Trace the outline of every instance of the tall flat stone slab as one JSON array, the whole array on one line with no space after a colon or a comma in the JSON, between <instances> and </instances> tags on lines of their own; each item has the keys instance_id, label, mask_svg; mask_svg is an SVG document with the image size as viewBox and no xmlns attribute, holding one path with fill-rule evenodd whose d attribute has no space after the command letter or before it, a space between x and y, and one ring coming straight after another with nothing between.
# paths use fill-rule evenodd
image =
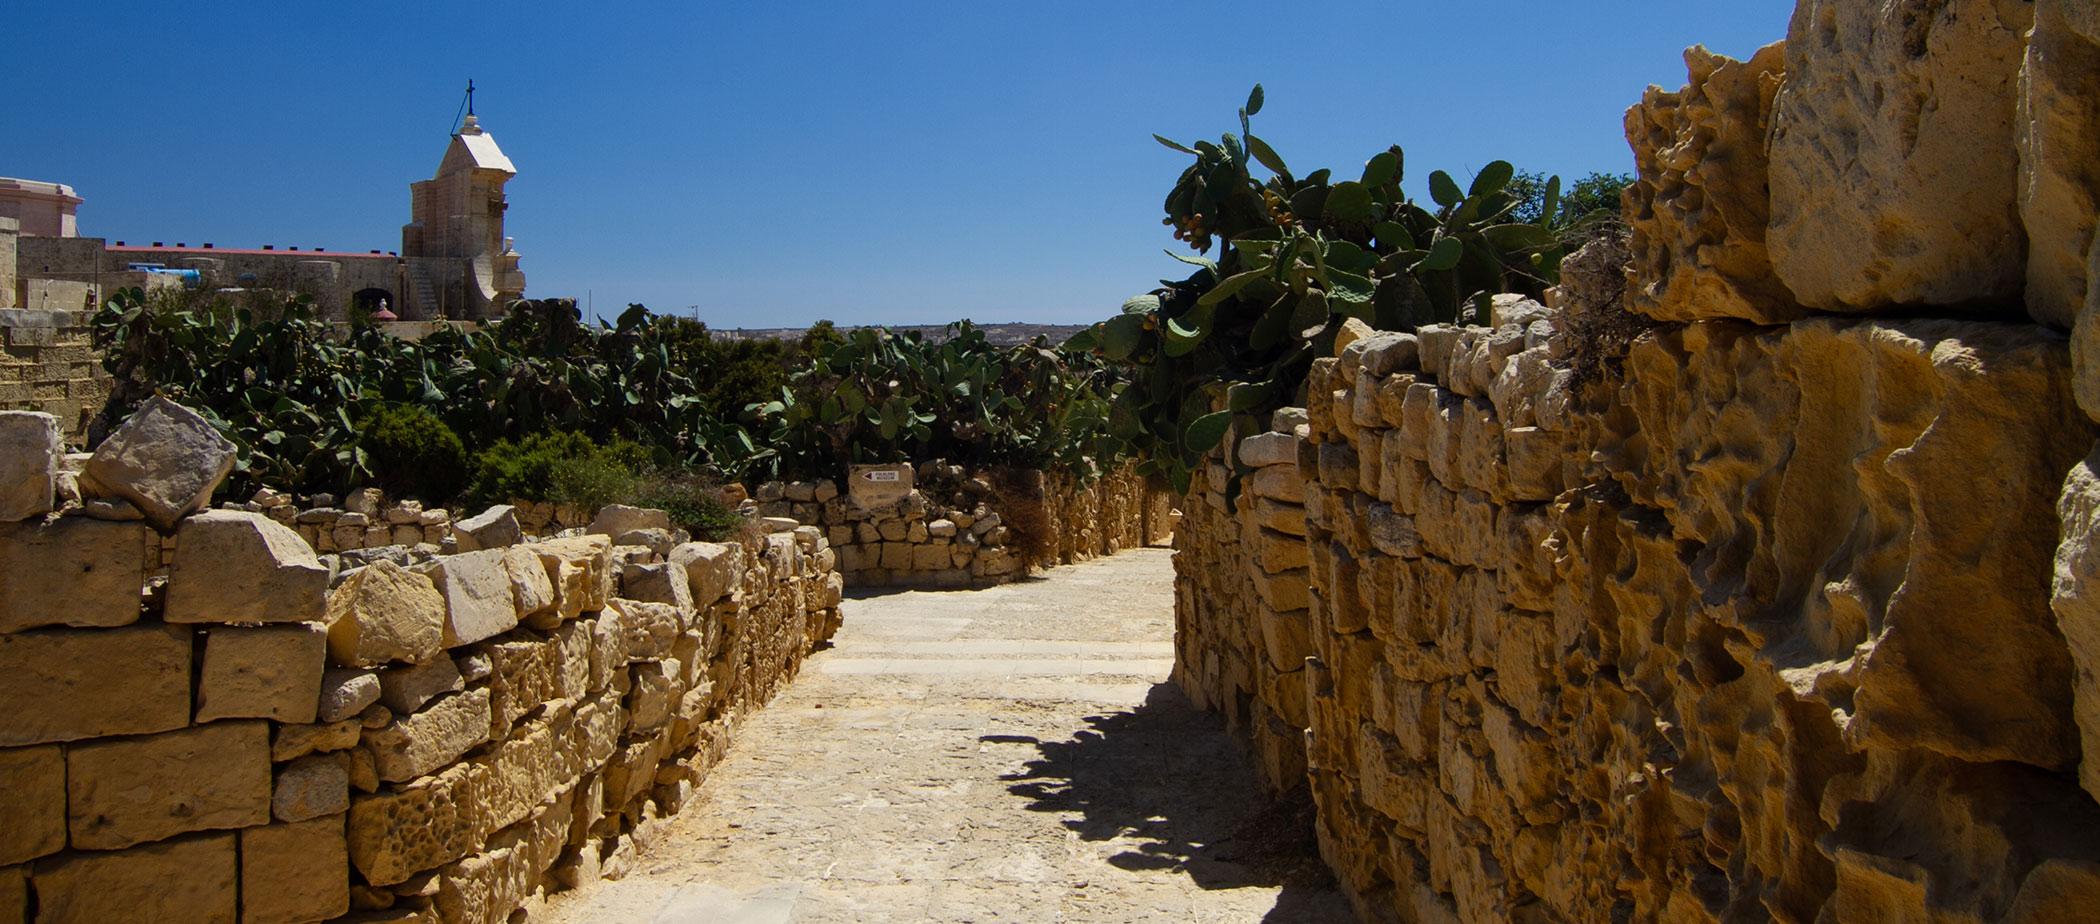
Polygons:
<instances>
[{"instance_id":1,"label":"tall flat stone slab","mask_svg":"<svg viewBox=\"0 0 2100 924\"><path fill-rule=\"evenodd\" d=\"M2031 318L2062 329L2071 326L2085 302L2090 279L2086 257L2093 243L2096 214L2100 214L2100 10L2087 0L2036 0L2034 26L2021 72L2018 121L2020 213L2029 243L2025 297Z\"/></svg>"},{"instance_id":2,"label":"tall flat stone slab","mask_svg":"<svg viewBox=\"0 0 2100 924\"><path fill-rule=\"evenodd\" d=\"M0 747L158 732L185 727L190 721L191 632L179 626L142 625L94 631L45 630L0 636L0 743Z\"/></svg>"},{"instance_id":3,"label":"tall flat stone slab","mask_svg":"<svg viewBox=\"0 0 2100 924\"><path fill-rule=\"evenodd\" d=\"M70 843L75 849L112 850L195 831L246 827L268 823L271 816L270 740L267 721L221 722L150 736L77 744L68 749L68 810Z\"/></svg>"},{"instance_id":4,"label":"tall flat stone slab","mask_svg":"<svg viewBox=\"0 0 2100 924\"><path fill-rule=\"evenodd\" d=\"M148 541L153 534L141 524L108 522L81 517L64 517L48 522L0 523L0 632L17 632L41 626L114 627L132 624L139 619Z\"/></svg>"},{"instance_id":5,"label":"tall flat stone slab","mask_svg":"<svg viewBox=\"0 0 2100 924\"><path fill-rule=\"evenodd\" d=\"M43 515L53 509L61 454L63 446L56 418L50 414L25 411L0 411L0 521L19 521Z\"/></svg>"},{"instance_id":6,"label":"tall flat stone slab","mask_svg":"<svg viewBox=\"0 0 2100 924\"><path fill-rule=\"evenodd\" d=\"M65 805L66 801L65 763L61 748L55 745L37 747L0 749L0 866L8 866L61 851L66 845Z\"/></svg>"},{"instance_id":7,"label":"tall flat stone slab","mask_svg":"<svg viewBox=\"0 0 2100 924\"><path fill-rule=\"evenodd\" d=\"M147 522L164 533L171 532L185 515L204 508L236 462L236 447L196 412L156 395L145 403L97 448L84 473L103 489L130 502L143 513Z\"/></svg>"},{"instance_id":8,"label":"tall flat stone slab","mask_svg":"<svg viewBox=\"0 0 2100 924\"><path fill-rule=\"evenodd\" d=\"M104 924L117 921L178 921L199 924L233 924L237 917L236 836L231 832L166 841L119 852L71 854L37 866L33 874L38 902L38 924Z\"/></svg>"},{"instance_id":9,"label":"tall flat stone slab","mask_svg":"<svg viewBox=\"0 0 2100 924\"><path fill-rule=\"evenodd\" d=\"M241 915L242 924L297 924L335 918L349 911L348 855L345 814L336 814L308 821L276 824L240 831Z\"/></svg>"},{"instance_id":10,"label":"tall flat stone slab","mask_svg":"<svg viewBox=\"0 0 2100 924\"><path fill-rule=\"evenodd\" d=\"M1982 301L2017 306L2024 286L2027 250L2019 213L2015 122L2019 107L2019 76L2035 8L2030 0L1803 0L1789 28L1785 80L1774 103L1770 149L1771 219L1768 241L1775 271L1804 306L1831 311L1854 312L1894 306L1957 306ZM1992 317L2024 318L2024 309L1991 308Z\"/></svg>"},{"instance_id":11,"label":"tall flat stone slab","mask_svg":"<svg viewBox=\"0 0 2100 924\"><path fill-rule=\"evenodd\" d=\"M326 633L319 623L253 627L215 627L207 633L204 643L205 654L197 691L196 720L201 723L224 718L267 718L290 724L306 724L316 720L326 656Z\"/></svg>"},{"instance_id":12,"label":"tall flat stone slab","mask_svg":"<svg viewBox=\"0 0 2100 924\"><path fill-rule=\"evenodd\" d=\"M258 513L213 509L184 519L176 538L176 547L163 617L169 623L266 623L317 622L323 619L329 574L298 533Z\"/></svg>"}]
</instances>

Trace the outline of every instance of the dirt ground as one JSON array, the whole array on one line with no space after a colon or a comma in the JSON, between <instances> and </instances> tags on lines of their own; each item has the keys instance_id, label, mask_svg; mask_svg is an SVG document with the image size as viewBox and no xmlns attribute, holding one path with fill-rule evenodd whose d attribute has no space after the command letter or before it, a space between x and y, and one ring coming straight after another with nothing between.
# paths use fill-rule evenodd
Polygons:
<instances>
[{"instance_id":1,"label":"dirt ground","mask_svg":"<svg viewBox=\"0 0 2100 924\"><path fill-rule=\"evenodd\" d=\"M1168 551L1150 548L1044 573L1027 581L982 591L888 593L849 600L835 648L814 655L789 690L750 720L693 803L655 835L630 876L555 897L535 921L775 924L810 922L1339 922L1353 920L1312 853L1308 813L1261 797L1249 764L1214 716L1198 713L1166 680L1172 661L1172 570Z\"/></svg>"}]
</instances>

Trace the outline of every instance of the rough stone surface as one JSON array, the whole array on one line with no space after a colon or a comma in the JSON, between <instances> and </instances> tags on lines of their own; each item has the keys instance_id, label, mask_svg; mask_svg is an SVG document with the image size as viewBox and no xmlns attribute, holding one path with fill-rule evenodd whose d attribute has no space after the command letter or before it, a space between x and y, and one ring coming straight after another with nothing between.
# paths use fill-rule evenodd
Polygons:
<instances>
[{"instance_id":1,"label":"rough stone surface","mask_svg":"<svg viewBox=\"0 0 2100 924\"><path fill-rule=\"evenodd\" d=\"M429 578L444 603L443 646L448 648L483 640L504 633L519 624L519 614L506 560L506 549L491 549L441 557L417 568L418 572Z\"/></svg>"},{"instance_id":2,"label":"rough stone surface","mask_svg":"<svg viewBox=\"0 0 2100 924\"><path fill-rule=\"evenodd\" d=\"M2056 555L2051 605L2077 671L2073 684L2074 717L2083 747L2077 775L2082 785L2096 800L2100 800L2100 678L2100 621L2100 449L2072 468L2065 482L2057 509L2063 534Z\"/></svg>"},{"instance_id":3,"label":"rough stone surface","mask_svg":"<svg viewBox=\"0 0 2100 924\"><path fill-rule=\"evenodd\" d=\"M191 632L179 627L143 625L95 631L44 630L0 636L0 717L0 747L162 731L184 727L190 720ZM110 682L112 678L125 678L122 684Z\"/></svg>"},{"instance_id":4,"label":"rough stone surface","mask_svg":"<svg viewBox=\"0 0 2100 924\"><path fill-rule=\"evenodd\" d=\"M330 815L340 815L349 809L348 756L340 752L304 756L289 763L277 772L272 798L272 815L279 822L299 822ZM342 821L338 818L336 823L339 829Z\"/></svg>"},{"instance_id":5,"label":"rough stone surface","mask_svg":"<svg viewBox=\"0 0 2100 924\"><path fill-rule=\"evenodd\" d=\"M638 530L658 529L668 532L672 529L668 512L659 509L610 504L601 508L586 531L587 533L615 537Z\"/></svg>"},{"instance_id":6,"label":"rough stone surface","mask_svg":"<svg viewBox=\"0 0 2100 924\"><path fill-rule=\"evenodd\" d=\"M25 520L47 513L54 508L63 444L56 418L50 414L28 411L0 410L0 522Z\"/></svg>"},{"instance_id":7,"label":"rough stone surface","mask_svg":"<svg viewBox=\"0 0 2100 924\"><path fill-rule=\"evenodd\" d=\"M457 543L457 550L463 552L508 547L524 541L515 506L504 504L491 507L480 514L453 523L453 534Z\"/></svg>"},{"instance_id":8,"label":"rough stone surface","mask_svg":"<svg viewBox=\"0 0 2100 924\"><path fill-rule=\"evenodd\" d=\"M103 924L115 921L161 921L203 924L235 924L238 904L236 835L231 832L169 840L115 853L75 853L38 864L34 872L39 924Z\"/></svg>"},{"instance_id":9,"label":"rough stone surface","mask_svg":"<svg viewBox=\"0 0 2100 924\"><path fill-rule=\"evenodd\" d=\"M1727 317L1766 323L1785 321L1804 314L1790 291L1773 275L1767 245L1769 204L1766 144L1773 104L1786 65L1784 47L1775 43L1741 63L1696 47L1685 52L1690 82L1676 93L1653 88L1626 114L1626 132L1634 152L1638 180L1625 194L1625 219L1630 229L1633 264L1627 300L1631 309L1664 321ZM1424 367L1434 373L1443 356L1425 338L1422 349Z\"/></svg>"},{"instance_id":10,"label":"rough stone surface","mask_svg":"<svg viewBox=\"0 0 2100 924\"><path fill-rule=\"evenodd\" d=\"M382 688L377 674L371 670L356 668L328 668L323 674L315 722L332 723L356 716L369 706L378 701Z\"/></svg>"},{"instance_id":11,"label":"rough stone surface","mask_svg":"<svg viewBox=\"0 0 2100 924\"><path fill-rule=\"evenodd\" d=\"M538 542L530 547L539 557L548 574L557 598L557 610L563 618L574 618L582 613L602 610L611 598L616 575L611 560L612 543L607 536L589 535Z\"/></svg>"},{"instance_id":12,"label":"rough stone surface","mask_svg":"<svg viewBox=\"0 0 2100 924\"><path fill-rule=\"evenodd\" d=\"M1773 106L1770 154L1771 222L1769 239L1774 269L1803 305L1829 311L1861 311L1893 306L1957 306L1987 300L1995 312L2017 318L2027 268L2026 236L2019 217L2017 157L2001 156L2015 147L2021 64L2034 13L2032 0L1806 0L1798 6L1788 33L1785 82Z\"/></svg>"},{"instance_id":13,"label":"rough stone surface","mask_svg":"<svg viewBox=\"0 0 2100 924\"><path fill-rule=\"evenodd\" d=\"M83 471L100 488L135 505L154 528L169 534L184 516L204 508L236 461L236 447L194 411L155 395L147 401L99 445Z\"/></svg>"},{"instance_id":14,"label":"rough stone surface","mask_svg":"<svg viewBox=\"0 0 2100 924\"><path fill-rule=\"evenodd\" d=\"M341 813L302 822L274 824L239 832L241 921L245 924L297 924L334 918L350 911L349 882L343 871L349 866L344 817Z\"/></svg>"},{"instance_id":15,"label":"rough stone surface","mask_svg":"<svg viewBox=\"0 0 2100 924\"><path fill-rule=\"evenodd\" d=\"M379 672L378 676L381 690L377 700L394 713L404 715L415 712L437 696L465 690L465 682L453 658L441 653L419 664L391 667Z\"/></svg>"},{"instance_id":16,"label":"rough stone surface","mask_svg":"<svg viewBox=\"0 0 2100 924\"><path fill-rule=\"evenodd\" d=\"M0 749L0 867L10 866L59 851L66 846L66 801L65 762L60 746L49 746Z\"/></svg>"},{"instance_id":17,"label":"rough stone surface","mask_svg":"<svg viewBox=\"0 0 2100 924\"><path fill-rule=\"evenodd\" d=\"M0 632L16 632L40 626L109 627L128 625L138 620L150 532L141 525L105 522L81 517L65 517L50 522L0 523Z\"/></svg>"},{"instance_id":18,"label":"rough stone surface","mask_svg":"<svg viewBox=\"0 0 2100 924\"><path fill-rule=\"evenodd\" d=\"M685 569L689 580L690 599L695 606L709 606L731 592L742 579L744 564L741 546L704 542L689 542L675 547L667 558Z\"/></svg>"},{"instance_id":19,"label":"rough stone surface","mask_svg":"<svg viewBox=\"0 0 2100 924\"><path fill-rule=\"evenodd\" d=\"M476 688L434 701L419 712L397 717L381 728L369 730L363 736L364 743L373 755L380 780L387 782L408 781L439 770L472 748L488 740L491 722L489 690Z\"/></svg>"},{"instance_id":20,"label":"rough stone surface","mask_svg":"<svg viewBox=\"0 0 2100 924\"><path fill-rule=\"evenodd\" d=\"M214 627L205 634L203 662L197 689L195 721L202 723L225 718L267 718L286 723L303 724L316 721L326 657L326 634L324 626L314 623L255 627Z\"/></svg>"},{"instance_id":21,"label":"rough stone surface","mask_svg":"<svg viewBox=\"0 0 2100 924\"><path fill-rule=\"evenodd\" d=\"M2029 247L2025 281L2028 315L2040 322L2060 328L2070 328L2085 304L2091 281L2086 259L2093 246L2095 218L2100 212L2100 19L2086 0L2035 0L2033 32L2027 43L2020 83L2018 122L2020 212Z\"/></svg>"},{"instance_id":22,"label":"rough stone surface","mask_svg":"<svg viewBox=\"0 0 2100 924\"><path fill-rule=\"evenodd\" d=\"M296 531L257 513L213 509L184 519L178 533L164 614L170 623L273 623L322 621L330 573Z\"/></svg>"},{"instance_id":23,"label":"rough stone surface","mask_svg":"<svg viewBox=\"0 0 2100 924\"><path fill-rule=\"evenodd\" d=\"M70 745L67 752L69 841L77 849L110 850L194 831L267 824L271 809L270 741L268 723L260 721L222 722L144 737Z\"/></svg>"},{"instance_id":24,"label":"rough stone surface","mask_svg":"<svg viewBox=\"0 0 2100 924\"><path fill-rule=\"evenodd\" d=\"M341 666L376 667L392 661L419 662L430 658L445 647L446 599L436 591L428 577L404 569L390 561L381 560L351 574L327 596L325 617L328 627L328 648L331 661Z\"/></svg>"}]
</instances>

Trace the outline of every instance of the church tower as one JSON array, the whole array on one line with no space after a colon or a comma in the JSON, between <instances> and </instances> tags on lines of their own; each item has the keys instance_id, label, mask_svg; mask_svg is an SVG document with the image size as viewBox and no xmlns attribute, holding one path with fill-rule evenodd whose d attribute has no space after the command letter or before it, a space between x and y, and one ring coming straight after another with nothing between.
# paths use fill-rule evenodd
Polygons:
<instances>
[{"instance_id":1,"label":"church tower","mask_svg":"<svg viewBox=\"0 0 2100 924\"><path fill-rule=\"evenodd\" d=\"M473 111L470 81L466 115L459 131L452 136L434 179L411 183L412 221L403 227L402 254L408 275L402 317L412 320L482 320L500 318L512 300L522 297L526 281L511 241L504 235L505 185L517 170L481 125Z\"/></svg>"}]
</instances>

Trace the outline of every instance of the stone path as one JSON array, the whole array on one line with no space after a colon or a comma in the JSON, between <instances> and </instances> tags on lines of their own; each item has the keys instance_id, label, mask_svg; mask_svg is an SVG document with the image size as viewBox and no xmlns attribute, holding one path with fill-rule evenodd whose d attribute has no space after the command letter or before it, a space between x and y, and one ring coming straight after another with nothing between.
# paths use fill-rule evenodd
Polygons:
<instances>
[{"instance_id":1,"label":"stone path","mask_svg":"<svg viewBox=\"0 0 2100 924\"><path fill-rule=\"evenodd\" d=\"M899 593L849 600L835 648L810 657L800 678L746 725L695 801L656 837L628 877L557 897L534 920L741 924L896 921L1313 922L1353 920L1313 858L1305 815L1270 808L1256 790L1250 766L1215 717L1196 712L1166 680L1172 660L1172 574L1168 551L1147 549L1047 572L1037 579L984 591Z\"/></svg>"}]
</instances>

